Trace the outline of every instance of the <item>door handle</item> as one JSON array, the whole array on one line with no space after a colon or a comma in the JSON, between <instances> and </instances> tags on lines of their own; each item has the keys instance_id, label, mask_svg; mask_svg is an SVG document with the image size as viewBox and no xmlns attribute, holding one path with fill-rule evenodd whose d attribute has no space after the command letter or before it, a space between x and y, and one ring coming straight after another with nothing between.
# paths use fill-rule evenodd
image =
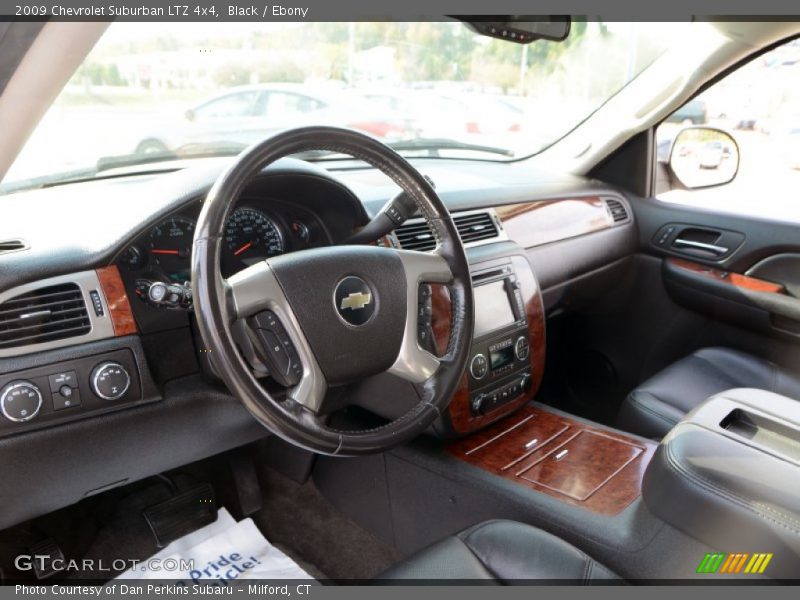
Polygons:
<instances>
[{"instance_id":1,"label":"door handle","mask_svg":"<svg viewBox=\"0 0 800 600\"><path fill-rule=\"evenodd\" d=\"M678 238L673 241L672 245L677 246L691 248L708 251L721 256L729 252L729 248L712 244L711 244Z\"/></svg>"}]
</instances>

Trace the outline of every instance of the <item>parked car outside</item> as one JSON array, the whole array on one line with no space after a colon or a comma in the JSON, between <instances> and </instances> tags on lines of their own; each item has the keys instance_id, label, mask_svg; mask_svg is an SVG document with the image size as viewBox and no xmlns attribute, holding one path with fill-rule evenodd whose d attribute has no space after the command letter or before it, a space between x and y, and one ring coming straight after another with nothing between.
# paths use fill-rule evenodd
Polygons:
<instances>
[{"instance_id":1,"label":"parked car outside","mask_svg":"<svg viewBox=\"0 0 800 600\"><path fill-rule=\"evenodd\" d=\"M406 131L405 124L396 112L369 102L346 90L314 89L301 84L263 84L230 88L188 109L178 123L164 125L143 136L134 149L137 154L155 154L176 151L184 147L201 147L214 144L248 145L282 129L317 123L358 129L377 137L387 139L405 137Z\"/></svg>"},{"instance_id":2,"label":"parked car outside","mask_svg":"<svg viewBox=\"0 0 800 600\"><path fill-rule=\"evenodd\" d=\"M409 130L417 137L428 138L462 139L466 136L477 143L491 144L493 139L495 143L506 144L508 135L520 132L524 118L523 110L506 101L502 97L488 94L471 93L440 92L433 90L387 90L366 90L361 93L364 98L387 109L399 113L403 118ZM504 142L498 140L502 135Z\"/></svg>"},{"instance_id":3,"label":"parked car outside","mask_svg":"<svg viewBox=\"0 0 800 600\"><path fill-rule=\"evenodd\" d=\"M698 159L700 168L705 169L717 169L721 164L725 155L723 143L717 139L706 143L700 151Z\"/></svg>"}]
</instances>

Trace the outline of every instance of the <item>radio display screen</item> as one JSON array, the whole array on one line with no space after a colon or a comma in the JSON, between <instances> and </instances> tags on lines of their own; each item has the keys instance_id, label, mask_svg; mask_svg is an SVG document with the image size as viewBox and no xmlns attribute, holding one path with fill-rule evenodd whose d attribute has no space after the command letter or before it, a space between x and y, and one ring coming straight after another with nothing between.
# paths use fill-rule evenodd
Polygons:
<instances>
[{"instance_id":1,"label":"radio display screen","mask_svg":"<svg viewBox=\"0 0 800 600\"><path fill-rule=\"evenodd\" d=\"M513 363L514 361L514 352L513 347L509 345L510 346L497 350L489 351L490 369L493 371L497 369Z\"/></svg>"},{"instance_id":2,"label":"radio display screen","mask_svg":"<svg viewBox=\"0 0 800 600\"><path fill-rule=\"evenodd\" d=\"M516 320L504 285L505 281L501 280L478 286L474 288L475 309L474 337L478 338L489 332L502 328L511 324Z\"/></svg>"}]
</instances>

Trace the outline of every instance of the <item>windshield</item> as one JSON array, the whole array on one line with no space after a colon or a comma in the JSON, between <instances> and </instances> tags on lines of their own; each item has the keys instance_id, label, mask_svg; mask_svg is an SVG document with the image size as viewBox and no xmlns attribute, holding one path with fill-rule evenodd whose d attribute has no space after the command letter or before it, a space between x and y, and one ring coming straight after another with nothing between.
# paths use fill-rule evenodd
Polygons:
<instances>
[{"instance_id":1,"label":"windshield","mask_svg":"<svg viewBox=\"0 0 800 600\"><path fill-rule=\"evenodd\" d=\"M163 24L113 23L49 110L0 185L0 192L94 176L117 167L148 166L161 161L200 156L231 155L279 130L313 123L355 128L381 139L406 155L507 160L536 154L568 133L641 72L675 39L678 24L573 22L569 38L563 43L543 41L522 45L479 36L457 21L416 23Z\"/></svg>"}]
</instances>

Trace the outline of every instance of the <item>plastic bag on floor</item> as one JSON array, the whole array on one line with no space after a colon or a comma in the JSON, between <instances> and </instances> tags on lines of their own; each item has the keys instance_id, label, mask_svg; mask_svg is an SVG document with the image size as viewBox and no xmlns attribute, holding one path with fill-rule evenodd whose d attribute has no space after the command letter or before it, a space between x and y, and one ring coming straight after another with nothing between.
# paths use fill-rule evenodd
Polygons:
<instances>
[{"instance_id":1,"label":"plastic bag on floor","mask_svg":"<svg viewBox=\"0 0 800 600\"><path fill-rule=\"evenodd\" d=\"M263 536L250 518L237 523L224 508L219 511L217 521L172 543L154 556L123 573L117 579L128 580L167 579L188 584L229 584L238 579L313 579L290 558L269 543Z\"/></svg>"}]
</instances>

